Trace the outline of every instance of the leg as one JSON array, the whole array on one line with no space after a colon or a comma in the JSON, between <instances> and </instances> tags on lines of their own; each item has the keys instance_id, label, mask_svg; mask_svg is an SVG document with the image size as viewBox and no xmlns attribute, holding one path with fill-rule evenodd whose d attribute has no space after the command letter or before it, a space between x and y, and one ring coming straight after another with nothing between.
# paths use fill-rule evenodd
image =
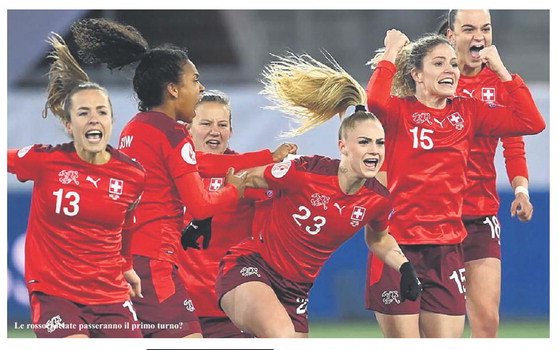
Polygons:
<instances>
[{"instance_id":1,"label":"leg","mask_svg":"<svg viewBox=\"0 0 559 350\"><path fill-rule=\"evenodd\" d=\"M465 315L455 316L442 314L425 311L421 311L419 317L419 321L422 337L431 338L461 338L464 330Z\"/></svg>"},{"instance_id":2,"label":"leg","mask_svg":"<svg viewBox=\"0 0 559 350\"><path fill-rule=\"evenodd\" d=\"M191 334L190 334L182 338L203 338L202 334L200 333L193 333Z\"/></svg>"},{"instance_id":3,"label":"leg","mask_svg":"<svg viewBox=\"0 0 559 350\"><path fill-rule=\"evenodd\" d=\"M226 313L237 327L242 330L258 337L268 338L297 337L293 324L287 312L278 299L272 288L264 283L256 281L251 281L239 285L225 294L221 300L221 306Z\"/></svg>"},{"instance_id":4,"label":"leg","mask_svg":"<svg viewBox=\"0 0 559 350\"><path fill-rule=\"evenodd\" d=\"M486 258L469 261L465 263L466 271L466 302L468 318L472 331L472 337L495 338L497 336L499 325L499 310L501 287L501 260L494 258Z\"/></svg>"},{"instance_id":5,"label":"leg","mask_svg":"<svg viewBox=\"0 0 559 350\"><path fill-rule=\"evenodd\" d=\"M403 315L389 315L378 312L374 312L378 323L385 338L420 338L419 329L419 314Z\"/></svg>"}]
</instances>

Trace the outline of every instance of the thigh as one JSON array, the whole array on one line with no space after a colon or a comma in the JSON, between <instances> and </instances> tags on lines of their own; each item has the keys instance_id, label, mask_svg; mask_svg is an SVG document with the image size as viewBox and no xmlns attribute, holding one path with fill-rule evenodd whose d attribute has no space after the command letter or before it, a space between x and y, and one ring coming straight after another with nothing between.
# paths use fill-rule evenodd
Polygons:
<instances>
[{"instance_id":1,"label":"thigh","mask_svg":"<svg viewBox=\"0 0 559 350\"><path fill-rule=\"evenodd\" d=\"M382 332L385 338L420 338L419 327L419 314L409 315L389 315L378 312L375 312L375 316Z\"/></svg>"},{"instance_id":2,"label":"thigh","mask_svg":"<svg viewBox=\"0 0 559 350\"><path fill-rule=\"evenodd\" d=\"M493 258L487 258L469 261L465 263L466 271L466 290L467 296L466 301L469 314L474 313L479 309L484 310L489 310L493 312L498 312L501 290L501 260Z\"/></svg>"},{"instance_id":3,"label":"thigh","mask_svg":"<svg viewBox=\"0 0 559 350\"><path fill-rule=\"evenodd\" d=\"M30 303L35 334L39 338L90 337L85 318L83 314L81 305L60 297L50 295L39 292L33 292L30 296Z\"/></svg>"},{"instance_id":4,"label":"thigh","mask_svg":"<svg viewBox=\"0 0 559 350\"><path fill-rule=\"evenodd\" d=\"M145 337L165 337L170 338L183 337L191 335L200 336L201 330L193 303L178 273L177 267L170 262L152 259L141 256L134 256L134 268L142 280L142 290L143 298L136 297L132 299L138 318L141 323L141 331Z\"/></svg>"},{"instance_id":5,"label":"thigh","mask_svg":"<svg viewBox=\"0 0 559 350\"><path fill-rule=\"evenodd\" d=\"M464 330L465 315L461 315L457 316L441 314L432 312L422 311L419 317L419 322L421 334L422 337L431 338L461 338Z\"/></svg>"},{"instance_id":6,"label":"thigh","mask_svg":"<svg viewBox=\"0 0 559 350\"><path fill-rule=\"evenodd\" d=\"M275 293L270 286L262 282L256 281L251 281L239 285L223 295L221 299L221 306L226 313L239 329L259 337L293 337L296 333L292 322L286 310L277 297Z\"/></svg>"}]
</instances>

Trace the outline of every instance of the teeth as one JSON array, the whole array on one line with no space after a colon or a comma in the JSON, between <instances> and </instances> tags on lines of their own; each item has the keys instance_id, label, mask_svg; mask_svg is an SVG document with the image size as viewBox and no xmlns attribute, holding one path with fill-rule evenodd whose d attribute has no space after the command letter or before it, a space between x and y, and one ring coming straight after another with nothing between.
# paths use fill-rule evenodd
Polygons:
<instances>
[{"instance_id":1,"label":"teeth","mask_svg":"<svg viewBox=\"0 0 559 350\"><path fill-rule=\"evenodd\" d=\"M86 137L102 137L102 132L97 130L94 130L86 132Z\"/></svg>"},{"instance_id":2,"label":"teeth","mask_svg":"<svg viewBox=\"0 0 559 350\"><path fill-rule=\"evenodd\" d=\"M469 49L472 51L479 51L483 49L485 47L482 45L478 46L473 46Z\"/></svg>"},{"instance_id":3,"label":"teeth","mask_svg":"<svg viewBox=\"0 0 559 350\"><path fill-rule=\"evenodd\" d=\"M444 79L440 81L439 82L439 83L446 84L453 84L454 80L453 82L453 79L449 78L445 78L447 79Z\"/></svg>"}]
</instances>

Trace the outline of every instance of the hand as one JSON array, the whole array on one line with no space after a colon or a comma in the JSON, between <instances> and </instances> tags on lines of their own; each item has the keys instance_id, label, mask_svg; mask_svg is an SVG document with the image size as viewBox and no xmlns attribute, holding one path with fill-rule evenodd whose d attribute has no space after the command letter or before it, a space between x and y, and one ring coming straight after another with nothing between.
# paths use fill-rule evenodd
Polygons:
<instances>
[{"instance_id":1,"label":"hand","mask_svg":"<svg viewBox=\"0 0 559 350\"><path fill-rule=\"evenodd\" d=\"M245 186L246 188L247 173L246 171L242 172L239 174L235 174L233 168L229 168L225 178L225 183L227 184L231 184L237 188L239 194L239 198L242 198L244 194Z\"/></svg>"},{"instance_id":2,"label":"hand","mask_svg":"<svg viewBox=\"0 0 559 350\"><path fill-rule=\"evenodd\" d=\"M400 290L401 296L402 301L406 300L416 301L420 295L422 288L421 283L418 278L414 267L411 262L408 261L401 265L399 270L401 274L400 286Z\"/></svg>"},{"instance_id":3,"label":"hand","mask_svg":"<svg viewBox=\"0 0 559 350\"><path fill-rule=\"evenodd\" d=\"M200 250L200 246L197 240L203 235L202 249L208 249L211 238L211 227L212 217L201 220L194 220L188 224L182 232L181 239L181 244L184 250L187 250L189 247Z\"/></svg>"},{"instance_id":4,"label":"hand","mask_svg":"<svg viewBox=\"0 0 559 350\"><path fill-rule=\"evenodd\" d=\"M511 205L511 217L518 216L518 219L522 222L526 222L531 220L533 213L533 206L530 201L528 196L523 193L517 193Z\"/></svg>"},{"instance_id":5,"label":"hand","mask_svg":"<svg viewBox=\"0 0 559 350\"><path fill-rule=\"evenodd\" d=\"M383 58L390 61L394 63L397 55L404 46L410 43L409 38L403 33L398 30L394 29L389 29L386 33L385 39L384 40L385 50Z\"/></svg>"},{"instance_id":6,"label":"hand","mask_svg":"<svg viewBox=\"0 0 559 350\"><path fill-rule=\"evenodd\" d=\"M504 65L501 59L497 49L495 45L490 45L492 46L485 47L479 52L482 62L485 63L488 68L499 76L502 81L508 81L512 80L512 77Z\"/></svg>"},{"instance_id":7,"label":"hand","mask_svg":"<svg viewBox=\"0 0 559 350\"><path fill-rule=\"evenodd\" d=\"M296 144L287 142L286 143L282 143L272 154L274 163L275 162L280 162L289 154L296 154L298 148Z\"/></svg>"},{"instance_id":8,"label":"hand","mask_svg":"<svg viewBox=\"0 0 559 350\"><path fill-rule=\"evenodd\" d=\"M129 284L130 287L129 292L130 297L138 297L143 298L143 295L141 293L141 280L139 276L137 274L134 269L129 269L131 270L126 271L123 273L126 280Z\"/></svg>"}]
</instances>

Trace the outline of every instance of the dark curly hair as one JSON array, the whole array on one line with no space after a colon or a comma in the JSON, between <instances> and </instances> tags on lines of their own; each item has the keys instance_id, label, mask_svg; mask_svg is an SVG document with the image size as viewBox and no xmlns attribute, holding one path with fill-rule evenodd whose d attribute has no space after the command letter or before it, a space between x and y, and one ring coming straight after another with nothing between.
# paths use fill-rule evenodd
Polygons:
<instances>
[{"instance_id":1,"label":"dark curly hair","mask_svg":"<svg viewBox=\"0 0 559 350\"><path fill-rule=\"evenodd\" d=\"M79 49L78 54L81 59L88 63L105 63L109 69L120 69L135 62L140 62L135 69L133 81L133 87L138 99L138 107L140 111L145 111L162 104L164 90L167 84L172 83L178 84L183 73L183 65L189 61L187 50L168 44L163 45L150 50L147 42L134 27L101 18L89 18L79 20L72 24L71 29L77 45Z\"/></svg>"}]
</instances>

